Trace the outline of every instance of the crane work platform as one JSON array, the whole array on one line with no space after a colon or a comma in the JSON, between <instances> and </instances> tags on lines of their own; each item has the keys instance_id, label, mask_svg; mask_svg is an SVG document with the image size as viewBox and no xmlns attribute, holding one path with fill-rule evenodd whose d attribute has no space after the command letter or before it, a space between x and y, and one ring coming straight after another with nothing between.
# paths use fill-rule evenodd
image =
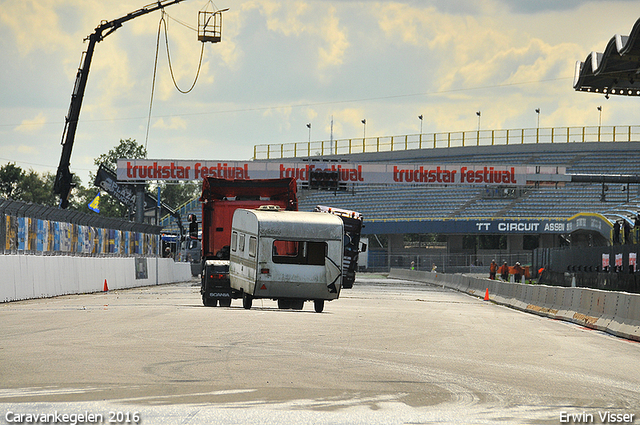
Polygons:
<instances>
[{"instance_id":1,"label":"crane work platform","mask_svg":"<svg viewBox=\"0 0 640 425\"><path fill-rule=\"evenodd\" d=\"M216 43L221 41L222 27L222 12L229 10L229 8L215 11L199 11L198 16L198 40L202 42L209 42Z\"/></svg>"}]
</instances>

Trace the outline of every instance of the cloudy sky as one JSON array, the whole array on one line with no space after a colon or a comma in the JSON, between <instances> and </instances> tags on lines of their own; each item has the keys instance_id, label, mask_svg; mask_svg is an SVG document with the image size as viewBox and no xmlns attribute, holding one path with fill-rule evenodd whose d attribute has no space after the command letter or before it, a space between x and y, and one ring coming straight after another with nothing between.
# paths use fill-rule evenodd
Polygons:
<instances>
[{"instance_id":1,"label":"cloudy sky","mask_svg":"<svg viewBox=\"0 0 640 425\"><path fill-rule=\"evenodd\" d=\"M590 51L602 51L613 34L628 34L640 15L640 1L527 0L411 0L390 2L358 1L219 0L215 2L188 0L166 8L171 64L179 87L186 90L195 78L202 46L196 35L198 10L225 9L222 42L204 44L202 67L194 90L184 95L175 89L169 70L165 40L161 37L152 114L146 137L160 11L131 20L96 46L70 167L87 184L89 171L95 171L93 159L118 144L119 140L131 138L148 147L149 157L167 159L250 160L255 144L305 142L310 138L307 123L311 123L311 140L330 140L331 116L336 139L362 137L366 118L366 137L420 133L419 115L423 115L423 133L475 130L479 122L475 111L481 111L481 129L536 128L536 108L540 108L540 127L597 126L601 104L603 125L639 124L639 99L574 92L572 87L575 61L584 60ZM10 161L26 169L55 172L59 162L64 121L86 38L102 20L114 20L146 5L150 0L0 0L0 49L2 56L0 87L0 166Z\"/></svg>"}]
</instances>

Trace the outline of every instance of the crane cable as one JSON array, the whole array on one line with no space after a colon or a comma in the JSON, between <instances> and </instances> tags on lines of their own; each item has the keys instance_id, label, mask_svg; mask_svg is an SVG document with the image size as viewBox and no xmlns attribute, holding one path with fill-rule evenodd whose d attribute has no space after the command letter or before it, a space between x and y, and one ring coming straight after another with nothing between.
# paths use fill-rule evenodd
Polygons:
<instances>
[{"instance_id":1,"label":"crane cable","mask_svg":"<svg viewBox=\"0 0 640 425\"><path fill-rule=\"evenodd\" d=\"M180 89L175 79L172 67L169 49L167 23L165 19L166 13L163 8L160 21L159 23L156 44L156 49L154 63L154 68L152 82L151 94L146 131L145 140L145 151L147 150L147 146L149 134L150 124L155 88L160 40L161 30L164 24L165 41L168 61L170 72L174 85L179 92L183 94L189 94L193 89L198 79L202 63L204 48L204 41L202 44L199 61L197 72L191 87L187 90Z\"/></svg>"},{"instance_id":2,"label":"crane cable","mask_svg":"<svg viewBox=\"0 0 640 425\"><path fill-rule=\"evenodd\" d=\"M168 38L168 26L166 21L164 17L165 15L164 10L160 21L160 25L164 24L165 41L167 54L168 63L171 75L174 85L179 92L183 94L187 94L191 92L195 86L197 82L201 68L204 50L204 42L202 42L201 50L200 55L198 67L194 80L191 86L188 90L184 90L180 89L175 79L171 61L170 54Z\"/></svg>"},{"instance_id":3,"label":"crane cable","mask_svg":"<svg viewBox=\"0 0 640 425\"><path fill-rule=\"evenodd\" d=\"M155 88L155 84L156 78L158 57L160 37L160 28L159 26L156 44L156 48L154 64L154 69L153 73L151 93L149 109L146 129L145 142L145 151L147 151L147 146L149 134L150 124Z\"/></svg>"}]
</instances>

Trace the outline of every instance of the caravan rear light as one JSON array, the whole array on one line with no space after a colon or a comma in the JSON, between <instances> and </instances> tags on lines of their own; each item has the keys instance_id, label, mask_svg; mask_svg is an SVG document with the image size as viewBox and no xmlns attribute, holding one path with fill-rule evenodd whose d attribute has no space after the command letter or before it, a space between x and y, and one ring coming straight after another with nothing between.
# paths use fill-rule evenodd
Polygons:
<instances>
[{"instance_id":1,"label":"caravan rear light","mask_svg":"<svg viewBox=\"0 0 640 425\"><path fill-rule=\"evenodd\" d=\"M271 271L267 268L263 268L260 270L261 274L269 274L270 272Z\"/></svg>"}]
</instances>

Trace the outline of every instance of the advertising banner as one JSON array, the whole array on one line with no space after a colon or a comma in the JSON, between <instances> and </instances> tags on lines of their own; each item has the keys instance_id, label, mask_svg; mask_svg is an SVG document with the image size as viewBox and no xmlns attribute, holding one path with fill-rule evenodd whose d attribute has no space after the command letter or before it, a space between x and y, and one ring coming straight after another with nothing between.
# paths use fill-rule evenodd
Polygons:
<instances>
[{"instance_id":1,"label":"advertising banner","mask_svg":"<svg viewBox=\"0 0 640 425\"><path fill-rule=\"evenodd\" d=\"M615 254L615 266L618 267L622 267L623 265L623 255L622 253L619 253Z\"/></svg>"},{"instance_id":2,"label":"advertising banner","mask_svg":"<svg viewBox=\"0 0 640 425\"><path fill-rule=\"evenodd\" d=\"M37 251L37 234L38 226L37 228L38 219L30 218L26 218L28 227L28 243L27 250L33 252Z\"/></svg>"},{"instance_id":3,"label":"advertising banner","mask_svg":"<svg viewBox=\"0 0 640 425\"><path fill-rule=\"evenodd\" d=\"M498 185L519 186L526 185L529 167L502 165L473 165L385 163L350 163L315 161L297 162L252 162L177 160L131 159L119 159L117 170L117 180L121 182L131 182L147 180L201 180L206 177L243 180L277 178L293 178L308 182L310 171L337 171L342 183L367 184L416 184Z\"/></svg>"},{"instance_id":4,"label":"advertising banner","mask_svg":"<svg viewBox=\"0 0 640 425\"><path fill-rule=\"evenodd\" d=\"M98 170L94 183L94 184L103 189L110 195L117 199L122 204L130 206L135 204L135 193L130 187L119 185L117 181L116 176L112 171L101 165Z\"/></svg>"},{"instance_id":5,"label":"advertising banner","mask_svg":"<svg viewBox=\"0 0 640 425\"><path fill-rule=\"evenodd\" d=\"M18 237L17 250L23 251L27 248L28 228L27 223L27 219L24 217L17 217L18 227L18 234L17 232Z\"/></svg>"},{"instance_id":6,"label":"advertising banner","mask_svg":"<svg viewBox=\"0 0 640 425\"><path fill-rule=\"evenodd\" d=\"M37 219L37 238L36 249L39 253L47 250L46 246L46 242L48 238L48 221Z\"/></svg>"},{"instance_id":7,"label":"advertising banner","mask_svg":"<svg viewBox=\"0 0 640 425\"><path fill-rule=\"evenodd\" d=\"M18 222L17 217L6 215L6 233L5 250L9 252L16 251L18 248Z\"/></svg>"}]
</instances>

